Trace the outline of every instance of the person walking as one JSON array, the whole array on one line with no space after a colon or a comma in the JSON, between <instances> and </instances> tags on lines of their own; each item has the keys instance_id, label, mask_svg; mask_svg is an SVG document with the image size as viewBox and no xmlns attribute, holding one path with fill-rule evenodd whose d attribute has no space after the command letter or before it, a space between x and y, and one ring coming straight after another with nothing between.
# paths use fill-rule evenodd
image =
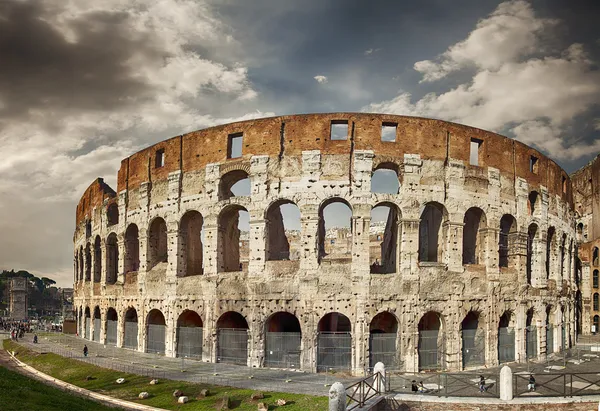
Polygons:
<instances>
[{"instance_id":1,"label":"person walking","mask_svg":"<svg viewBox=\"0 0 600 411\"><path fill-rule=\"evenodd\" d=\"M83 352L84 356L87 357L88 353L88 349L87 345L84 345Z\"/></svg>"},{"instance_id":2,"label":"person walking","mask_svg":"<svg viewBox=\"0 0 600 411\"><path fill-rule=\"evenodd\" d=\"M482 375L480 375L479 384L479 391L482 392L486 391L485 380L484 376Z\"/></svg>"},{"instance_id":3,"label":"person walking","mask_svg":"<svg viewBox=\"0 0 600 411\"><path fill-rule=\"evenodd\" d=\"M534 377L533 374L530 374L528 383L528 387L529 391L535 391L535 384L536 382Z\"/></svg>"}]
</instances>

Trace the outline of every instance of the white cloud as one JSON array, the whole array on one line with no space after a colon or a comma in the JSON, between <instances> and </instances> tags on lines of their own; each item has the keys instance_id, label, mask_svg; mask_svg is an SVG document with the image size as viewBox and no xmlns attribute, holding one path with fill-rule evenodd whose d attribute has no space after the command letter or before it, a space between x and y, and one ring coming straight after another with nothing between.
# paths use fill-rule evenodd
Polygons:
<instances>
[{"instance_id":1,"label":"white cloud","mask_svg":"<svg viewBox=\"0 0 600 411\"><path fill-rule=\"evenodd\" d=\"M328 79L326 76L322 75L318 75L314 76L314 78L317 82L323 84L323 83L327 83Z\"/></svg>"},{"instance_id":2,"label":"white cloud","mask_svg":"<svg viewBox=\"0 0 600 411\"><path fill-rule=\"evenodd\" d=\"M365 49L364 54L365 56L369 56L380 51L382 49L380 48L374 48L376 49L371 48L366 50Z\"/></svg>"}]
</instances>

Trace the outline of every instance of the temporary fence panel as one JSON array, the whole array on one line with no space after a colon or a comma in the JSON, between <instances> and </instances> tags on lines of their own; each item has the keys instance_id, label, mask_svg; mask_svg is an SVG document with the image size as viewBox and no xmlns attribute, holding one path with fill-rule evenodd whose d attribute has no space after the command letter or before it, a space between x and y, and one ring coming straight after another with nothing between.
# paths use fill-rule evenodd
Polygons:
<instances>
[{"instance_id":1,"label":"temporary fence panel","mask_svg":"<svg viewBox=\"0 0 600 411\"><path fill-rule=\"evenodd\" d=\"M202 355L203 327L177 327L177 357L188 357L201 359Z\"/></svg>"},{"instance_id":2,"label":"temporary fence panel","mask_svg":"<svg viewBox=\"0 0 600 411\"><path fill-rule=\"evenodd\" d=\"M369 344L370 354L370 367L374 367L377 362L381 362L389 369L396 369L398 364L397 358L398 354L396 350L396 341L397 337L396 333L376 333L374 334L370 334Z\"/></svg>"},{"instance_id":3,"label":"temporary fence panel","mask_svg":"<svg viewBox=\"0 0 600 411\"><path fill-rule=\"evenodd\" d=\"M553 330L553 326L549 325L548 325L546 329L546 352L547 354L555 352L554 351L554 345Z\"/></svg>"},{"instance_id":4,"label":"temporary fence panel","mask_svg":"<svg viewBox=\"0 0 600 411\"><path fill-rule=\"evenodd\" d=\"M509 362L515 361L515 333L513 328L509 327L500 327L498 330L498 359L500 363Z\"/></svg>"},{"instance_id":5,"label":"temporary fence panel","mask_svg":"<svg viewBox=\"0 0 600 411\"><path fill-rule=\"evenodd\" d=\"M158 324L148 324L147 333L147 347L146 351L151 353L165 354L165 336L166 326Z\"/></svg>"},{"instance_id":6,"label":"temporary fence panel","mask_svg":"<svg viewBox=\"0 0 600 411\"><path fill-rule=\"evenodd\" d=\"M117 321L111 320L107 320L106 329L106 343L109 344L116 345L117 341Z\"/></svg>"},{"instance_id":7,"label":"temporary fence panel","mask_svg":"<svg viewBox=\"0 0 600 411\"><path fill-rule=\"evenodd\" d=\"M418 348L419 360L419 370L429 370L442 369L444 337L438 330L423 330L419 332Z\"/></svg>"},{"instance_id":8,"label":"temporary fence panel","mask_svg":"<svg viewBox=\"0 0 600 411\"><path fill-rule=\"evenodd\" d=\"M126 348L137 349L138 347L138 322L125 322L124 337L124 342L123 346Z\"/></svg>"},{"instance_id":9,"label":"temporary fence panel","mask_svg":"<svg viewBox=\"0 0 600 411\"><path fill-rule=\"evenodd\" d=\"M85 333L84 338L86 339L90 339L91 337L91 319L90 317L86 317L85 320Z\"/></svg>"},{"instance_id":10,"label":"temporary fence panel","mask_svg":"<svg viewBox=\"0 0 600 411\"><path fill-rule=\"evenodd\" d=\"M463 367L477 366L485 364L485 337L483 330L475 329L464 329L462 332L462 349Z\"/></svg>"},{"instance_id":11,"label":"temporary fence panel","mask_svg":"<svg viewBox=\"0 0 600 411\"><path fill-rule=\"evenodd\" d=\"M218 329L218 348L217 352L218 358L218 362L246 365L248 356L248 329Z\"/></svg>"},{"instance_id":12,"label":"temporary fence panel","mask_svg":"<svg viewBox=\"0 0 600 411\"><path fill-rule=\"evenodd\" d=\"M561 332L562 336L561 340L562 346L562 350L565 350L567 347L567 339L566 328L564 324L561 327Z\"/></svg>"},{"instance_id":13,"label":"temporary fence panel","mask_svg":"<svg viewBox=\"0 0 600 411\"><path fill-rule=\"evenodd\" d=\"M294 368L298 369L300 367L301 337L301 333L293 332L268 332L266 335L265 362L265 367L288 368Z\"/></svg>"},{"instance_id":14,"label":"temporary fence panel","mask_svg":"<svg viewBox=\"0 0 600 411\"><path fill-rule=\"evenodd\" d=\"M350 370L351 366L351 350L352 338L350 333L346 332L319 332L317 344L317 371L342 370Z\"/></svg>"},{"instance_id":15,"label":"temporary fence panel","mask_svg":"<svg viewBox=\"0 0 600 411\"><path fill-rule=\"evenodd\" d=\"M537 326L527 326L526 329L526 358L535 358L537 355Z\"/></svg>"},{"instance_id":16,"label":"temporary fence panel","mask_svg":"<svg viewBox=\"0 0 600 411\"><path fill-rule=\"evenodd\" d=\"M101 322L100 318L94 318L93 326L94 328L93 340L97 342L100 342L100 336Z\"/></svg>"}]
</instances>

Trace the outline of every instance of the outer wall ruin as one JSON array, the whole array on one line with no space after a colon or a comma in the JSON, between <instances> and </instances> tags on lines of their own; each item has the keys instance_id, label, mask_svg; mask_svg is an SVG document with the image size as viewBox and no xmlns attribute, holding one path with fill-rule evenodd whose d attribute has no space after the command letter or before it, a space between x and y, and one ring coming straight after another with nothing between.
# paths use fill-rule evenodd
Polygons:
<instances>
[{"instance_id":1,"label":"outer wall ruin","mask_svg":"<svg viewBox=\"0 0 600 411\"><path fill-rule=\"evenodd\" d=\"M228 124L170 138L122 160L115 192L99 178L89 186L77 206L74 251L75 306L80 336L114 345L173 356L188 355L196 359L316 371L343 368L357 374L382 359L391 370L460 369L542 357L575 343L575 276L576 234L570 177L554 162L530 147L491 132L438 120L378 114L337 113L283 116ZM334 232L326 227L324 208L334 201L350 208L349 229ZM397 193L372 193L372 174L383 168L397 176ZM300 229L292 232L281 227L280 204L295 204L300 212ZM372 230L371 209L384 203L390 210L381 233ZM235 182L250 178L250 195L234 194ZM249 233L239 230L240 211L248 211ZM382 140L382 129L397 133ZM371 256L380 249L379 259Z\"/></svg>"}]
</instances>

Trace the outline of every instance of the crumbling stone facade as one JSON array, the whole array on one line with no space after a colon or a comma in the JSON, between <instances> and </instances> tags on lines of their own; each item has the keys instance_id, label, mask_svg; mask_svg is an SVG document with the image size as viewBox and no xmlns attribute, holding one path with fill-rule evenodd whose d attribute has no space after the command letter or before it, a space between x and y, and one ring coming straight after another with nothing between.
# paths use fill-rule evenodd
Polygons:
<instances>
[{"instance_id":1,"label":"crumbling stone facade","mask_svg":"<svg viewBox=\"0 0 600 411\"><path fill-rule=\"evenodd\" d=\"M204 361L230 361L255 366L283 366L315 371L337 368L359 373L382 358L392 368L407 370L442 368L453 370L540 357L575 342L575 228L570 178L557 164L530 147L491 132L437 120L380 114L335 113L276 117L228 124L173 137L122 160L116 193L100 179L91 184L77 205L74 251L75 304L80 336L126 347L173 356L189 353ZM328 228L326 208L333 202L349 209L348 229L334 232ZM388 193L372 192L372 177L380 169L394 174L397 186ZM380 238L371 227L371 212L378 205L389 209ZM283 206L299 209L299 230L282 228ZM250 195L236 195L236 183L249 178ZM395 139L381 139L382 127L396 129ZM244 219L248 222L249 232L239 230Z\"/></svg>"}]
</instances>

